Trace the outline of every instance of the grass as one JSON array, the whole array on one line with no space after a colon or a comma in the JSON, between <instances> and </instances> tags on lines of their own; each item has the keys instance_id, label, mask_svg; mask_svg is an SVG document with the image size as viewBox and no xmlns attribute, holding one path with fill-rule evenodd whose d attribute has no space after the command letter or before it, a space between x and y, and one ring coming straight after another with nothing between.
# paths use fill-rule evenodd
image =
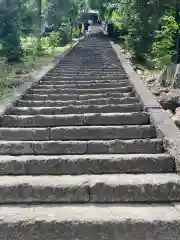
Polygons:
<instances>
[{"instance_id":1,"label":"grass","mask_svg":"<svg viewBox=\"0 0 180 240\"><path fill-rule=\"evenodd\" d=\"M0 58L0 101L2 101L7 97L9 97L12 93L14 89L24 82L29 80L33 72L50 63L52 63L54 56L60 53L65 51L66 49L70 47L70 45L68 45L64 47L59 47L54 50L54 52L48 55L42 56L38 56L32 57L34 56L29 56L21 60L23 60L23 61L19 63L15 63L11 64L6 62L4 58Z\"/></svg>"}]
</instances>

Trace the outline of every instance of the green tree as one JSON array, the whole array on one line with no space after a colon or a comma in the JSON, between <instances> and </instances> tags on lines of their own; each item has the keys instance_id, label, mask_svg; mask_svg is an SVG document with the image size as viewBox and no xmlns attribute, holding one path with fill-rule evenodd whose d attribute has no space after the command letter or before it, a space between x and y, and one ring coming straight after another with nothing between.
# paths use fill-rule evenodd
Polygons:
<instances>
[{"instance_id":1,"label":"green tree","mask_svg":"<svg viewBox=\"0 0 180 240\"><path fill-rule=\"evenodd\" d=\"M1 9L0 14L0 24L1 28L0 35L0 41L2 45L2 53L6 56L8 61L18 61L21 59L22 53L20 45L20 39L21 19L21 13L20 9L22 5L22 1L20 0L3 0L3 2L1 2L0 9Z\"/></svg>"}]
</instances>

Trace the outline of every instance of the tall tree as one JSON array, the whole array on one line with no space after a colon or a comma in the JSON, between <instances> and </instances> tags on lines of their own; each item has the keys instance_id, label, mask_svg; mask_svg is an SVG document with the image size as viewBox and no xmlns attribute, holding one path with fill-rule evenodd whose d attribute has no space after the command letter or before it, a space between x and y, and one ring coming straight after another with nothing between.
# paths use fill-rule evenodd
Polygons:
<instances>
[{"instance_id":1,"label":"tall tree","mask_svg":"<svg viewBox=\"0 0 180 240\"><path fill-rule=\"evenodd\" d=\"M20 39L21 19L21 10L22 4L23 4L21 0L4 0L1 2L0 9L1 9L0 14L0 24L1 28L0 35L0 39L3 49L3 53L7 58L8 61L18 61L21 59L22 53L20 45Z\"/></svg>"}]
</instances>

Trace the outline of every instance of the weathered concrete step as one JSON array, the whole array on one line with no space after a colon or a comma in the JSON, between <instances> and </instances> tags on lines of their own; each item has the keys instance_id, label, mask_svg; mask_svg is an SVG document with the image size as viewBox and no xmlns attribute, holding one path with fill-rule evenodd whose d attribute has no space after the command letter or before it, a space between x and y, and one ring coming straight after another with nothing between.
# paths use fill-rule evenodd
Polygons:
<instances>
[{"instance_id":1,"label":"weathered concrete step","mask_svg":"<svg viewBox=\"0 0 180 240\"><path fill-rule=\"evenodd\" d=\"M1 218L4 220L0 222L1 239L26 240L30 240L34 239L43 240L47 239L60 240L73 240L77 239L82 240L99 240L104 238L107 240L146 240L148 235L149 240L179 240L180 232L179 223L180 225L180 213L176 208L170 205L144 204L97 204L99 205L91 204L47 205L40 205L27 206L1 205Z\"/></svg>"},{"instance_id":2,"label":"weathered concrete step","mask_svg":"<svg viewBox=\"0 0 180 240\"><path fill-rule=\"evenodd\" d=\"M119 72L124 71L124 69L120 64L119 66L107 65L108 64L104 65L102 64L99 68L95 66L93 69L88 69L91 71L100 72L98 71L104 72L115 71ZM83 72L81 71L85 69L87 72L88 70L86 65L82 66L84 65L79 66L79 69L74 69L68 66L67 67L62 65L62 64L59 65L55 68L48 72L61 71L65 71L70 70L68 71L73 72L77 70L79 72Z\"/></svg>"},{"instance_id":3,"label":"weathered concrete step","mask_svg":"<svg viewBox=\"0 0 180 240\"><path fill-rule=\"evenodd\" d=\"M14 115L3 115L1 118L1 126L8 127L52 127L63 126L94 125L134 125L139 124L137 125L149 124L149 116L147 113L143 112L135 112L131 113L115 113L91 114L85 113L87 114L81 114L57 115L53 116L49 115L35 115L37 116L29 115L20 116Z\"/></svg>"},{"instance_id":4,"label":"weathered concrete step","mask_svg":"<svg viewBox=\"0 0 180 240\"><path fill-rule=\"evenodd\" d=\"M123 72L113 72L113 71L108 73L104 72L100 72L98 73L92 72L94 73L88 72L77 73L59 72L55 72L47 73L46 76L59 76L66 77L73 76L77 77L78 76L82 77L87 76L93 77L94 76L100 77L107 76L111 77L112 76L122 76L127 75Z\"/></svg>"},{"instance_id":5,"label":"weathered concrete step","mask_svg":"<svg viewBox=\"0 0 180 240\"><path fill-rule=\"evenodd\" d=\"M104 77L96 76L73 76L65 77L60 75L58 76L59 75L55 76L49 75L44 76L44 79L52 79L50 80L56 79L60 79L69 81L69 80L73 79L77 80L75 79L80 80L80 79L87 80L85 79L90 80L114 80L127 79L127 75L123 74L125 75L117 76L102 76Z\"/></svg>"},{"instance_id":6,"label":"weathered concrete step","mask_svg":"<svg viewBox=\"0 0 180 240\"><path fill-rule=\"evenodd\" d=\"M88 76L93 77L91 76L95 77L94 76L100 77L109 76L107 77L116 76L122 76L127 75L123 72L113 72L113 71L108 73L104 72L94 73L96 72L91 73L91 72L73 73L63 72L63 73L61 72L55 71L57 72L53 71L55 72L47 73L46 77L47 76L59 76L66 77L73 76L78 77L76 76L84 77Z\"/></svg>"},{"instance_id":7,"label":"weathered concrete step","mask_svg":"<svg viewBox=\"0 0 180 240\"><path fill-rule=\"evenodd\" d=\"M152 138L156 138L156 130L154 126L148 125L126 125L124 126L70 126L66 127L44 128L0 128L0 140L8 140L12 141L17 140L32 141L41 140L45 141L46 140L91 140L91 139L95 140L128 139L135 139Z\"/></svg>"},{"instance_id":8,"label":"weathered concrete step","mask_svg":"<svg viewBox=\"0 0 180 240\"><path fill-rule=\"evenodd\" d=\"M56 94L59 93L59 94L63 93L64 94L83 94L100 93L109 93L107 92L114 93L124 93L133 91L131 86L127 87L122 87L116 88L118 87L112 88L108 88L90 89L85 89L67 88L48 88L50 89L43 88L43 86L36 88L36 85L35 87L29 90L28 93L33 94L42 93L47 94L45 93L54 94L52 93Z\"/></svg>"},{"instance_id":9,"label":"weathered concrete step","mask_svg":"<svg viewBox=\"0 0 180 240\"><path fill-rule=\"evenodd\" d=\"M126 97L124 98L106 98L94 99L78 101L74 100L64 101L53 101L49 100L43 101L37 101L19 100L16 104L16 106L27 107L52 107L59 106L78 105L89 105L93 104L97 105L116 104L128 104L138 102L138 99L134 97Z\"/></svg>"},{"instance_id":10,"label":"weathered concrete step","mask_svg":"<svg viewBox=\"0 0 180 240\"><path fill-rule=\"evenodd\" d=\"M79 63L77 64L81 63L84 64L82 63L87 63L94 64L99 63L103 64L105 63L104 58L103 60L100 56L97 58L93 58L95 57L89 54L88 59L86 53L79 55L80 53L80 51L77 51L75 55L74 53L74 56L70 55L71 56L66 56L66 58L62 59L60 64L64 64L71 63L69 64L73 63L74 64ZM108 56L109 57L108 60L113 60L117 62L118 60L116 56L116 58ZM87 48L92 48L93 46L94 45L90 46ZM96 49L97 52L98 50L98 48L94 46ZM90 53L90 51L87 52ZM100 49L99 50L102 52ZM82 49L81 50L82 52Z\"/></svg>"},{"instance_id":11,"label":"weathered concrete step","mask_svg":"<svg viewBox=\"0 0 180 240\"><path fill-rule=\"evenodd\" d=\"M55 83L52 81L53 82L49 82L49 84L47 84L43 82L39 83L38 85L34 86L34 88L39 89L43 88L44 89L54 89L52 88L61 89L88 89L105 89L117 88L128 87L132 87L126 82L120 83L122 82L116 83L100 83L94 84L96 83L87 84L89 83L84 84L80 83L81 84L77 83L61 84L61 82L57 83Z\"/></svg>"},{"instance_id":12,"label":"weathered concrete step","mask_svg":"<svg viewBox=\"0 0 180 240\"><path fill-rule=\"evenodd\" d=\"M131 126L126 125L124 126L88 126L65 127L61 127L51 128L50 133L50 139L53 140L92 140L90 139L98 140L102 140L121 139L137 139L150 138L154 138L157 136L155 127L150 125L134 125L136 126L131 125Z\"/></svg>"},{"instance_id":13,"label":"weathered concrete step","mask_svg":"<svg viewBox=\"0 0 180 240\"><path fill-rule=\"evenodd\" d=\"M177 174L106 174L102 175L78 175L74 176L70 175L53 176L48 175L44 176L0 176L0 203L38 203L42 202L47 203L67 203L71 202L78 203L84 202L103 203L111 203L156 202L180 201L180 176Z\"/></svg>"},{"instance_id":14,"label":"weathered concrete step","mask_svg":"<svg viewBox=\"0 0 180 240\"><path fill-rule=\"evenodd\" d=\"M81 54L78 50L74 56L73 58L72 56L68 59L66 58L61 60L60 65L73 64L79 64L84 66L93 65L96 67L98 65L102 65L100 66L107 65L111 66L113 64L117 64L119 63L119 59L118 58L111 55L110 50L108 55L108 57L106 53L106 55L107 59L102 59L102 57L100 57L96 58L95 56L91 54L90 50L87 50L87 48L84 49L86 52L85 54ZM103 52L98 50L96 47L94 47L96 52L97 51L99 55L103 55ZM79 55L80 53L81 55L81 56ZM82 49L80 50L82 51ZM105 58L105 55L104 56Z\"/></svg>"},{"instance_id":15,"label":"weathered concrete step","mask_svg":"<svg viewBox=\"0 0 180 240\"><path fill-rule=\"evenodd\" d=\"M84 94L80 95L76 94L25 94L22 98L22 99L27 100L63 100L86 100L90 99L107 98L113 97L116 98L129 97L133 97L135 94L133 92L129 92L129 93L104 93L98 94L100 93L94 94Z\"/></svg>"},{"instance_id":16,"label":"weathered concrete step","mask_svg":"<svg viewBox=\"0 0 180 240\"><path fill-rule=\"evenodd\" d=\"M126 80L119 80L121 81L117 80L111 81L112 80L99 81L101 82L94 80L89 81L87 80L68 81L54 80L41 80L39 84L42 85L67 85L67 84L71 86L72 85L85 86L85 85L89 87L88 85L92 85L90 86L95 87L96 84L99 87L103 86L112 85L126 86L130 83Z\"/></svg>"},{"instance_id":17,"label":"weathered concrete step","mask_svg":"<svg viewBox=\"0 0 180 240\"><path fill-rule=\"evenodd\" d=\"M58 156L28 156L24 155L18 156L12 156L0 155L0 175L63 175L70 174L68 175L91 174L130 173L175 173L175 163L174 158L167 154L128 154L124 155L118 154L104 155L87 155L64 155Z\"/></svg>"},{"instance_id":18,"label":"weathered concrete step","mask_svg":"<svg viewBox=\"0 0 180 240\"><path fill-rule=\"evenodd\" d=\"M104 66L108 65L109 67L114 66L112 67L119 65L120 67L119 59L115 58L112 58L108 56L108 59L104 60L100 59L95 59L94 56L93 56L89 54L87 60L87 55L80 55L82 56L78 58L77 59L77 55L79 55L79 51L78 51L75 58L72 58L68 60L63 61L63 59L59 64L59 66L65 65L80 66L78 65L87 66L91 66L91 65L97 68L97 65ZM99 54L102 54L102 50L101 53ZM96 51L98 51L97 49ZM87 52L85 53L87 54Z\"/></svg>"},{"instance_id":19,"label":"weathered concrete step","mask_svg":"<svg viewBox=\"0 0 180 240\"><path fill-rule=\"evenodd\" d=\"M50 78L52 79L56 78L65 80L65 79L69 80L70 79L101 79L99 80L107 79L114 80L127 78L127 75L126 74L122 74L118 76L118 75L113 76L111 75L99 76L95 75L93 76L89 76L75 75L67 76L60 74L48 74L43 78Z\"/></svg>"},{"instance_id":20,"label":"weathered concrete step","mask_svg":"<svg viewBox=\"0 0 180 240\"><path fill-rule=\"evenodd\" d=\"M97 67L91 68L86 68L82 66L77 68L72 67L67 65L68 66L61 66L60 64L60 66L54 69L52 70L54 71L49 71L49 73L56 71L61 72L68 72L72 73L81 72L89 72L87 71L94 72L92 71L97 72L101 71L104 72L112 72L110 71L117 72L121 72L125 70L120 66L116 67L112 67L106 66L108 67L102 67L102 66L98 68Z\"/></svg>"},{"instance_id":21,"label":"weathered concrete step","mask_svg":"<svg viewBox=\"0 0 180 240\"><path fill-rule=\"evenodd\" d=\"M15 128L10 127L6 128L0 128L0 140L8 140L12 141L21 140L26 141L44 140L50 140L51 129L49 128Z\"/></svg>"},{"instance_id":22,"label":"weathered concrete step","mask_svg":"<svg viewBox=\"0 0 180 240\"><path fill-rule=\"evenodd\" d=\"M57 73L61 74L65 73L66 75L66 73L75 74L97 74L95 73L100 74L98 73L105 74L117 73L120 74L125 73L123 68L111 69L90 69L89 71L85 69L86 70L80 69L71 69L59 68L55 68L57 69L53 69L53 71L49 71L49 73Z\"/></svg>"},{"instance_id":23,"label":"weathered concrete step","mask_svg":"<svg viewBox=\"0 0 180 240\"><path fill-rule=\"evenodd\" d=\"M133 140L108 140L102 141L104 140L80 141L0 141L0 154L3 155L55 155L62 154L60 155L79 154L130 154L143 153L147 154L162 153L164 149L163 148L163 144L162 140L158 139L135 139Z\"/></svg>"},{"instance_id":24,"label":"weathered concrete step","mask_svg":"<svg viewBox=\"0 0 180 240\"><path fill-rule=\"evenodd\" d=\"M99 80L95 79L91 80L85 79L75 79L65 80L65 81L60 79L56 79L56 78L51 79L45 78L47 79L42 79L40 82L40 84L45 84L46 86L46 83L51 85L62 84L80 84L78 85L83 84L101 84L105 83L110 84L125 84L125 86L129 84L129 83L128 79L123 78L123 79L111 80L107 79L105 80Z\"/></svg>"},{"instance_id":25,"label":"weathered concrete step","mask_svg":"<svg viewBox=\"0 0 180 240\"><path fill-rule=\"evenodd\" d=\"M47 115L66 114L74 114L93 113L107 113L118 112L116 113L123 112L135 112L142 111L142 105L138 103L133 103L135 104L123 104L115 105L117 104L99 105L72 105L61 107L14 107L10 109L7 113L7 114L16 115L34 115L38 114L43 115Z\"/></svg>"}]
</instances>

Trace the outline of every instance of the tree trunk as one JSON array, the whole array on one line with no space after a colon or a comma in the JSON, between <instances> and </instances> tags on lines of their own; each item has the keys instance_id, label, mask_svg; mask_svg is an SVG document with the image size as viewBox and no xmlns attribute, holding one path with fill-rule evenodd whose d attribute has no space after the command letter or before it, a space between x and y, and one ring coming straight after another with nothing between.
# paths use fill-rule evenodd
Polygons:
<instances>
[{"instance_id":1,"label":"tree trunk","mask_svg":"<svg viewBox=\"0 0 180 240\"><path fill-rule=\"evenodd\" d=\"M176 88L180 88L180 63L179 63L176 68L175 74L174 77L173 87Z\"/></svg>"},{"instance_id":2,"label":"tree trunk","mask_svg":"<svg viewBox=\"0 0 180 240\"><path fill-rule=\"evenodd\" d=\"M165 87L166 81L167 72L167 68L165 69L163 69L160 74L158 78L156 80L156 85L159 85Z\"/></svg>"},{"instance_id":3,"label":"tree trunk","mask_svg":"<svg viewBox=\"0 0 180 240\"><path fill-rule=\"evenodd\" d=\"M42 23L41 25L42 19L42 0L37 0L38 17L38 31L37 36L38 40L37 45L37 52L40 53L41 51L41 29Z\"/></svg>"},{"instance_id":4,"label":"tree trunk","mask_svg":"<svg viewBox=\"0 0 180 240\"><path fill-rule=\"evenodd\" d=\"M175 73L176 72L177 64L173 63L170 64L170 65L163 70L158 78L157 77L156 84L164 87L171 86L169 85L173 86Z\"/></svg>"},{"instance_id":5,"label":"tree trunk","mask_svg":"<svg viewBox=\"0 0 180 240\"><path fill-rule=\"evenodd\" d=\"M2 10L3 13L4 11L3 23L4 25L2 29L1 30L1 36L3 44L3 50L8 62L17 62L21 60L22 54L21 48L20 45L19 25L18 18L19 5L13 5L12 7L12 2L9 0L5 2L6 4Z\"/></svg>"}]
</instances>

